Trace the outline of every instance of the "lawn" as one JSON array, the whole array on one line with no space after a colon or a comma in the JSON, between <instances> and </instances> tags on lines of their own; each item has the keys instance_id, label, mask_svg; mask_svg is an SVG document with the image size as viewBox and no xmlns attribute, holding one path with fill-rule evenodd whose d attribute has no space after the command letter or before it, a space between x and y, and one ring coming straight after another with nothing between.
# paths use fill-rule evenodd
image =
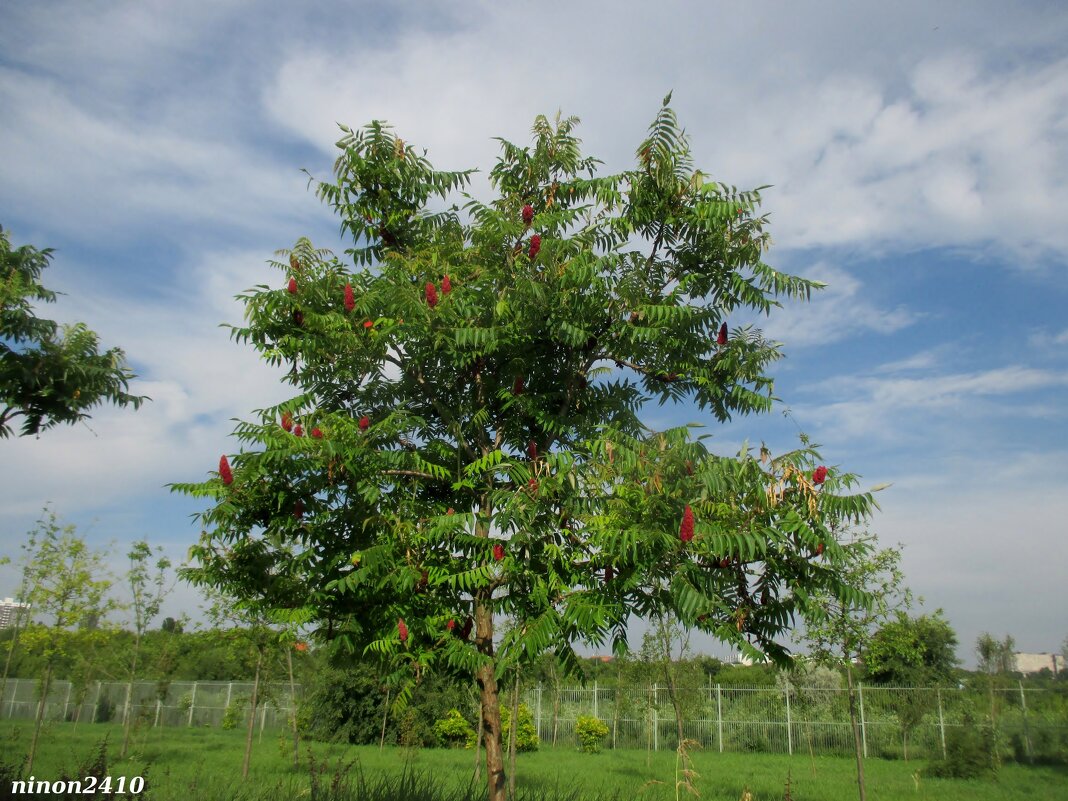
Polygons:
<instances>
[{"instance_id":1,"label":"lawn","mask_svg":"<svg viewBox=\"0 0 1068 801\"><path fill-rule=\"evenodd\" d=\"M285 798L429 801L455 801L484 795L483 783L471 786L475 755L468 751L359 747L303 743L300 770L293 769L290 750L283 757L280 732L268 733L255 745L249 781L240 780L244 732L213 729L149 729L136 733L132 758L118 762L119 726L54 724L47 726L33 775L51 780L78 775L107 736L108 772L114 777L144 776L150 801L197 801L211 799L266 799ZM588 755L565 749L545 749L518 757L517 786L520 798L541 801L619 798L629 801L665 801L676 798L676 754L669 752L619 751ZM693 784L701 799L738 801L748 787L754 801L782 800L788 775L791 782L791 797L797 801L843 801L857 798L852 761L844 758L749 754L723 754L698 750L692 753ZM924 763L871 759L866 762L869 801L956 801L1068 799L1068 769L1056 767L1005 765L996 781L939 780L916 774ZM28 723L0 723L1 758L11 764L27 751L31 731ZM10 779L5 780L0 799L11 791Z\"/></svg>"}]
</instances>

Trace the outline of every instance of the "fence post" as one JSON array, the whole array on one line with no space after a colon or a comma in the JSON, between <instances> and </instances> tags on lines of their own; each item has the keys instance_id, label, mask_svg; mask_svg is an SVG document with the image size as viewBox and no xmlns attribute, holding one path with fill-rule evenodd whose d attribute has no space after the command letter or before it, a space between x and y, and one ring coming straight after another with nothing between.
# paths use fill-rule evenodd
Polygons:
<instances>
[{"instance_id":1,"label":"fence post","mask_svg":"<svg viewBox=\"0 0 1068 801\"><path fill-rule=\"evenodd\" d=\"M857 686L858 686L859 704L863 757L868 759L868 751L866 734L865 717L863 694L863 683L858 681Z\"/></svg>"},{"instance_id":2,"label":"fence post","mask_svg":"<svg viewBox=\"0 0 1068 801\"><path fill-rule=\"evenodd\" d=\"M19 679L12 679L13 685L11 699L9 705L9 709L8 718L11 719L13 718L13 711L16 695L17 697L18 689Z\"/></svg>"},{"instance_id":3,"label":"fence post","mask_svg":"<svg viewBox=\"0 0 1068 801\"><path fill-rule=\"evenodd\" d=\"M1025 693L1022 685L1022 681L1018 682L1021 701L1021 705L1023 721L1023 727L1028 759L1031 764L1033 764L1033 755L1032 746L1029 729Z\"/></svg>"},{"instance_id":4,"label":"fence post","mask_svg":"<svg viewBox=\"0 0 1068 801\"><path fill-rule=\"evenodd\" d=\"M189 712L188 717L187 726L192 726L194 713L198 682L194 681Z\"/></svg>"},{"instance_id":5,"label":"fence post","mask_svg":"<svg viewBox=\"0 0 1068 801\"><path fill-rule=\"evenodd\" d=\"M658 718L656 705L654 705L652 709L653 733L653 750L658 752Z\"/></svg>"},{"instance_id":6,"label":"fence post","mask_svg":"<svg viewBox=\"0 0 1068 801\"><path fill-rule=\"evenodd\" d=\"M226 710L230 707L232 694L232 687L233 683L231 680L228 684L228 688L225 706Z\"/></svg>"},{"instance_id":7,"label":"fence post","mask_svg":"<svg viewBox=\"0 0 1068 801\"><path fill-rule=\"evenodd\" d=\"M261 717L259 735L259 741L262 742L262 738L265 725L265 720L267 711L267 707L269 704L269 699L265 701L261 709Z\"/></svg>"},{"instance_id":8,"label":"fence post","mask_svg":"<svg viewBox=\"0 0 1068 801\"><path fill-rule=\"evenodd\" d=\"M723 733L722 700L721 695L721 685L717 683L716 688L717 716L717 725L719 748L720 753L724 752Z\"/></svg>"},{"instance_id":9,"label":"fence post","mask_svg":"<svg viewBox=\"0 0 1068 801\"><path fill-rule=\"evenodd\" d=\"M940 687L936 691L938 711L941 745L943 755L943 759L947 759L947 753L945 735L945 728Z\"/></svg>"},{"instance_id":10,"label":"fence post","mask_svg":"<svg viewBox=\"0 0 1068 801\"><path fill-rule=\"evenodd\" d=\"M599 718L598 709L598 686L596 678L594 682L593 693L593 718Z\"/></svg>"},{"instance_id":11,"label":"fence post","mask_svg":"<svg viewBox=\"0 0 1068 801\"><path fill-rule=\"evenodd\" d=\"M159 724L159 720L161 709L162 703L158 696L157 698L155 716L154 721L153 728L157 728Z\"/></svg>"},{"instance_id":12,"label":"fence post","mask_svg":"<svg viewBox=\"0 0 1068 801\"><path fill-rule=\"evenodd\" d=\"M792 731L791 714L789 694L789 690L787 686L784 690L784 693L786 705L786 722L788 746L788 755L792 755Z\"/></svg>"},{"instance_id":13,"label":"fence post","mask_svg":"<svg viewBox=\"0 0 1068 801\"><path fill-rule=\"evenodd\" d=\"M97 690L94 702L94 708L92 720L93 723L97 722L99 711L99 704L102 687L101 683L98 679L97 686Z\"/></svg>"},{"instance_id":14,"label":"fence post","mask_svg":"<svg viewBox=\"0 0 1068 801\"><path fill-rule=\"evenodd\" d=\"M537 688L536 705L536 726L539 739L542 738L541 713L542 695L542 687L540 681Z\"/></svg>"}]
</instances>

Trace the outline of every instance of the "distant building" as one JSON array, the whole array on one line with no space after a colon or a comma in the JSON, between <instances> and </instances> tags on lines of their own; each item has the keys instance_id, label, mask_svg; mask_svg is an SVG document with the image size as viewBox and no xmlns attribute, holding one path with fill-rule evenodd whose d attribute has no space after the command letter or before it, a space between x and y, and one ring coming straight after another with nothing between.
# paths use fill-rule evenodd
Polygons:
<instances>
[{"instance_id":1,"label":"distant building","mask_svg":"<svg viewBox=\"0 0 1068 801\"><path fill-rule=\"evenodd\" d=\"M1057 674L1065 670L1065 660L1063 655L1058 653L1032 653L1016 652L1014 655L1016 671L1025 675L1039 672L1048 668L1053 674Z\"/></svg>"},{"instance_id":2,"label":"distant building","mask_svg":"<svg viewBox=\"0 0 1068 801\"><path fill-rule=\"evenodd\" d=\"M7 597L0 604L0 629L8 628L14 624L20 609L29 609L29 604L15 602L13 598Z\"/></svg>"}]
</instances>

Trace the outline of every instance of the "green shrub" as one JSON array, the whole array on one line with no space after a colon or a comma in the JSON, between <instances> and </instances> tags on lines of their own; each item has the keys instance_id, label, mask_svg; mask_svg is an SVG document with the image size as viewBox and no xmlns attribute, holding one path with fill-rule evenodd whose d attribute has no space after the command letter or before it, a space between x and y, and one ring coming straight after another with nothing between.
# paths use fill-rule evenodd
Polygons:
<instances>
[{"instance_id":1,"label":"green shrub","mask_svg":"<svg viewBox=\"0 0 1068 801\"><path fill-rule=\"evenodd\" d=\"M966 779L996 776L999 765L995 737L990 726L985 725L966 724L946 732L946 755L945 759L932 762L925 771L927 775L945 778L961 778Z\"/></svg>"},{"instance_id":2,"label":"green shrub","mask_svg":"<svg viewBox=\"0 0 1068 801\"><path fill-rule=\"evenodd\" d=\"M601 747L609 732L609 728L604 721L592 716L581 716L577 718L575 730L580 742L582 751L588 753L596 753L600 751Z\"/></svg>"},{"instance_id":3,"label":"green shrub","mask_svg":"<svg viewBox=\"0 0 1068 801\"><path fill-rule=\"evenodd\" d=\"M234 700L226 706L221 722L221 727L225 730L234 730L242 721L244 709L250 699L246 698L239 698Z\"/></svg>"},{"instance_id":4,"label":"green shrub","mask_svg":"<svg viewBox=\"0 0 1068 801\"><path fill-rule=\"evenodd\" d=\"M435 736L442 747L453 748L473 748L475 744L476 734L472 726L457 709L453 708L442 718L435 722L433 728Z\"/></svg>"},{"instance_id":5,"label":"green shrub","mask_svg":"<svg viewBox=\"0 0 1068 801\"><path fill-rule=\"evenodd\" d=\"M521 752L537 751L540 742L534 722L533 713L526 704L520 704L518 710L518 724L516 740L516 751ZM500 711L502 730L502 742L506 748L510 737L510 724L511 708L507 706L502 706Z\"/></svg>"}]
</instances>

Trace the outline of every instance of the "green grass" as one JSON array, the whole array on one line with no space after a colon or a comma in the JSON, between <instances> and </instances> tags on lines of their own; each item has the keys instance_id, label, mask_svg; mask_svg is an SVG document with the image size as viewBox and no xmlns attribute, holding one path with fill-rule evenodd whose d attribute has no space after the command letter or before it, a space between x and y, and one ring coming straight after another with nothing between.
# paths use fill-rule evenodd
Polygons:
<instances>
[{"instance_id":1,"label":"green grass","mask_svg":"<svg viewBox=\"0 0 1068 801\"><path fill-rule=\"evenodd\" d=\"M244 732L213 729L158 729L137 732L131 760L116 760L122 731L117 726L56 724L47 726L33 775L51 780L76 773L107 735L111 776L145 776L149 801L183 801L294 798L375 801L455 801L484 795L484 782L471 786L475 755L469 751L386 749L303 743L300 771L293 769L290 750L283 756L278 732L268 733L254 747L250 780L242 783L240 773L244 742ZM665 801L675 798L676 756L672 752L619 751L588 755L564 748L519 755L517 777L520 799L539 801L606 799L629 801ZM853 761L845 758L749 754L726 754L697 750L692 753L695 786L702 799L737 801L747 786L756 801L782 800L787 774L792 777L792 797L798 801L851 801L857 797ZM995 801L1068 799L1068 769L1005 765L996 781L946 780L913 776L925 763L871 759L866 762L869 801ZM27 752L31 731L29 723L0 722L0 758L11 764ZM319 766L318 792L311 792L309 752ZM340 777L340 792L329 793L334 777ZM5 797L11 786L0 787L0 797Z\"/></svg>"}]
</instances>

